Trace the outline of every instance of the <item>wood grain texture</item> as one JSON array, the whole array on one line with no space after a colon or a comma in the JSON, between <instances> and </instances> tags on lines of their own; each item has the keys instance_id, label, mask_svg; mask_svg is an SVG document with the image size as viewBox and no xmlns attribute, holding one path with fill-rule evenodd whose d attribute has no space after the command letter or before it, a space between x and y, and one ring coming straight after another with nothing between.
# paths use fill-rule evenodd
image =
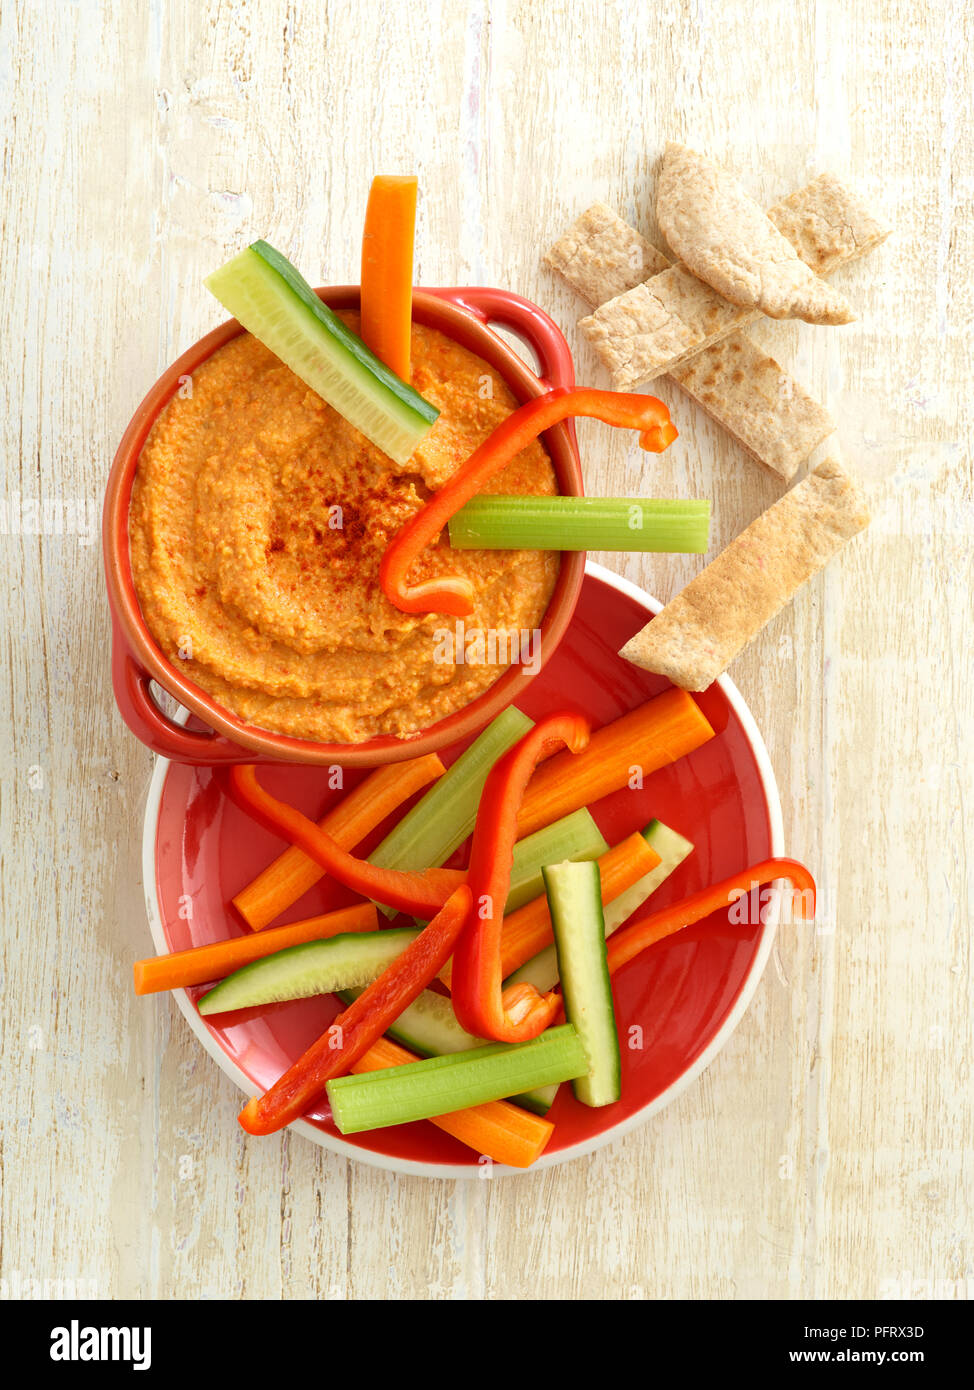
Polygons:
<instances>
[{"instance_id":1,"label":"wood grain texture","mask_svg":"<svg viewBox=\"0 0 974 1390\"><path fill-rule=\"evenodd\" d=\"M373 171L419 173L418 281L504 285L546 305L573 339L578 301L540 262L541 252L592 200L603 199L654 240L654 175L666 139L688 140L738 168L763 207L830 167L891 218L897 231L875 255L834 275L860 316L845 329L763 323L754 334L837 417L846 461L868 488L877 520L754 644L732 671L765 734L781 787L789 851L818 867L825 901L818 931L785 931L748 1016L718 1060L674 1105L619 1145L572 1166L517 1179L459 1184L396 1179L287 1137L249 1143L234 1122L240 1095L197 1046L169 998L134 999L129 964L146 949L138 834L150 760L113 711L99 549L76 535L1 536L5 720L2 727L3 1127L0 1277L83 1281L97 1296L389 1298L872 1297L903 1281L974 1281L972 1230L970 855L972 499L970 342L972 283L971 13L961 0L722 4L417 0L412 5L164 0L53 5L10 0L0 18L4 161L1 187L4 497L99 500L114 447L135 405L165 365L220 318L201 277L253 235L265 235L325 283L355 279L361 220ZM589 421L580 430L589 491L713 497L715 546L725 544L780 491L675 388L666 386L682 439L659 460ZM600 557L665 599L700 567L694 557ZM594 357L578 342L578 376L601 384Z\"/></svg>"}]
</instances>

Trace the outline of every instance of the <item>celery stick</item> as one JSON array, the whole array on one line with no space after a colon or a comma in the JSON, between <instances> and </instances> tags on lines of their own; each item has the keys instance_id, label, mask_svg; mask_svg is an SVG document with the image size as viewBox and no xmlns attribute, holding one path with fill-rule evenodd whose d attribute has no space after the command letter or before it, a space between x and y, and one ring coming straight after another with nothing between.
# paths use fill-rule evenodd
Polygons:
<instances>
[{"instance_id":1,"label":"celery stick","mask_svg":"<svg viewBox=\"0 0 974 1390\"><path fill-rule=\"evenodd\" d=\"M493 764L533 727L533 721L513 706L502 711L390 832L369 857L369 862L377 866L409 871L442 865L472 832L484 783ZM396 910L376 904L390 918Z\"/></svg>"},{"instance_id":2,"label":"celery stick","mask_svg":"<svg viewBox=\"0 0 974 1390\"><path fill-rule=\"evenodd\" d=\"M596 859L608 851L609 847L588 810L583 808L567 815L518 841L514 848L509 892L503 912L507 915L544 892L542 870L544 865L568 860L579 861Z\"/></svg>"},{"instance_id":3,"label":"celery stick","mask_svg":"<svg viewBox=\"0 0 974 1390\"><path fill-rule=\"evenodd\" d=\"M570 860L575 862L600 858L609 848L587 808L580 808L517 842L513 850L509 892L503 912L507 915L544 892L542 869L545 864Z\"/></svg>"},{"instance_id":4,"label":"celery stick","mask_svg":"<svg viewBox=\"0 0 974 1390\"><path fill-rule=\"evenodd\" d=\"M466 1032L456 1018L450 998L430 990L423 990L417 998L403 1010L387 1030L387 1035L421 1057L437 1056L468 1051L485 1045L485 1041ZM542 1115L550 1108L556 1088L547 1087L510 1097L515 1103ZM362 993L362 987L338 990L340 997L347 1006Z\"/></svg>"},{"instance_id":5,"label":"celery stick","mask_svg":"<svg viewBox=\"0 0 974 1390\"><path fill-rule=\"evenodd\" d=\"M488 495L477 497L465 505L449 522L450 545L460 549L545 549L571 551L591 550L704 553L709 543L710 501L702 500L583 497L541 497Z\"/></svg>"},{"instance_id":6,"label":"celery stick","mask_svg":"<svg viewBox=\"0 0 974 1390\"><path fill-rule=\"evenodd\" d=\"M329 1081L327 1091L336 1126L344 1134L412 1122L503 1098L517 1092L578 1077L587 1071L586 1055L574 1027L568 1024L551 1029L526 1044L492 1044L463 1053L430 1058L422 1061Z\"/></svg>"},{"instance_id":7,"label":"celery stick","mask_svg":"<svg viewBox=\"0 0 974 1390\"><path fill-rule=\"evenodd\" d=\"M641 833L660 856L660 863L619 896L603 906L606 938L623 924L675 870L692 851L693 844L657 820L653 820ZM505 981L505 986L520 983L530 983L543 994L554 987L559 978L556 948L552 945L537 953Z\"/></svg>"}]
</instances>

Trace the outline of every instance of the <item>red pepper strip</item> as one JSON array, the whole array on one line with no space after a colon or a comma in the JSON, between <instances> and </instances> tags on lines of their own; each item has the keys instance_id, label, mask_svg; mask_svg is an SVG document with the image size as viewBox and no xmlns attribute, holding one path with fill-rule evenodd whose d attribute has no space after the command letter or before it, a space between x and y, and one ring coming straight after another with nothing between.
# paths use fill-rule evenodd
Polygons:
<instances>
[{"instance_id":1,"label":"red pepper strip","mask_svg":"<svg viewBox=\"0 0 974 1390\"><path fill-rule=\"evenodd\" d=\"M779 878L787 879L798 892L802 918L809 920L814 917L816 891L814 879L808 869L799 862L789 858L771 858L748 867L715 884L698 891L680 902L652 913L618 930L608 939L608 968L612 974L655 942L728 906L751 890Z\"/></svg>"},{"instance_id":2,"label":"red pepper strip","mask_svg":"<svg viewBox=\"0 0 974 1390\"><path fill-rule=\"evenodd\" d=\"M324 1089L326 1082L348 1071L356 1063L435 976L448 959L469 913L472 900L469 888L464 883L457 888L431 922L392 964L358 997L264 1095L251 1100L237 1118L244 1129L253 1135L265 1135L279 1130L304 1114Z\"/></svg>"},{"instance_id":3,"label":"red pepper strip","mask_svg":"<svg viewBox=\"0 0 974 1390\"><path fill-rule=\"evenodd\" d=\"M527 402L503 421L450 479L396 535L383 554L380 569L380 584L386 596L399 610L412 613L443 612L463 618L473 612L473 588L469 580L458 575L441 575L424 583L409 585L406 576L424 548L432 542L455 513L482 489L485 483L545 430L568 417L590 416L615 426L640 430L641 448L660 453L678 436L665 405L653 396L560 387Z\"/></svg>"},{"instance_id":4,"label":"red pepper strip","mask_svg":"<svg viewBox=\"0 0 974 1390\"><path fill-rule=\"evenodd\" d=\"M582 717L565 713L542 719L494 765L485 782L473 835L467 882L473 898L470 916L454 952L451 985L453 1009L461 1025L475 1036L505 1042L523 1042L537 1036L550 1023L561 1002L556 993L541 995L532 985L518 985L502 991L501 942L504 906L508 895L513 849L517 836L517 816L525 788L537 763L562 743L578 753L589 740L589 725Z\"/></svg>"},{"instance_id":5,"label":"red pepper strip","mask_svg":"<svg viewBox=\"0 0 974 1390\"><path fill-rule=\"evenodd\" d=\"M405 872L376 867L342 849L330 834L295 808L274 797L258 783L255 765L235 765L230 770L230 786L234 799L248 815L272 833L291 842L342 883L369 898L427 920L435 915L466 876L462 871L438 868L415 872Z\"/></svg>"}]
</instances>

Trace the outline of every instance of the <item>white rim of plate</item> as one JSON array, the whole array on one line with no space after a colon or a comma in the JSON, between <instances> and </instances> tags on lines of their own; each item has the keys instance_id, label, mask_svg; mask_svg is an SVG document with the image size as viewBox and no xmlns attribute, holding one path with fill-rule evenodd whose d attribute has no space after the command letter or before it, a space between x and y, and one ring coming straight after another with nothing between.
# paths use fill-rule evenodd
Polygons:
<instances>
[{"instance_id":1,"label":"white rim of plate","mask_svg":"<svg viewBox=\"0 0 974 1390\"><path fill-rule=\"evenodd\" d=\"M770 902L756 954L727 1019L701 1054L670 1086L642 1108L591 1139L542 1156L526 1170L491 1163L490 1176L527 1176L597 1151L625 1137L681 1095L717 1056L744 1016L765 969L772 948L780 916L780 894L775 893ZM430 1178L475 1179L483 1177L484 1165L428 1164L359 1148L325 1132L303 1119L288 1127L320 1146L348 1159L404 1175ZM783 853L783 819L779 793L767 748L748 707L734 682L725 674L717 682L741 724L757 765L769 815L772 858ZM158 955L168 950L156 893L155 845L162 791L171 760L157 757L148 792L143 828L142 862L146 909L152 940ZM210 1057L249 1097L255 1094L253 1083L219 1046L183 988L171 992L184 1017ZM634 583L595 562L587 562L585 573L635 600L654 614L663 606ZM184 709L177 717L182 723L189 715Z\"/></svg>"}]
</instances>

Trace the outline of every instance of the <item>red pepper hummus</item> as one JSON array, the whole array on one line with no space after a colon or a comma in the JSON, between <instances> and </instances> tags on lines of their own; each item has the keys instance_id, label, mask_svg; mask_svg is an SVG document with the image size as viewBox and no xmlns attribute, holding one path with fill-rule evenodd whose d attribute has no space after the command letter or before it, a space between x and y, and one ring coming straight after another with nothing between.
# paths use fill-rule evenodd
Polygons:
<instances>
[{"instance_id":1,"label":"red pepper hummus","mask_svg":"<svg viewBox=\"0 0 974 1390\"><path fill-rule=\"evenodd\" d=\"M217 701L250 723L275 732L319 741L360 742L381 734L409 736L468 704L503 675L513 643L489 641L489 635L536 630L552 595L559 564L556 552L450 550L445 534L410 573L417 583L445 572L465 574L476 590L475 611L465 622L465 633L486 633L493 661L465 658L462 642L448 655L455 621L442 614L408 615L391 606L377 583L380 558L391 537L518 404L501 376L481 359L434 329L413 325L412 384L442 412L406 467L394 464L248 333L235 338L205 362L159 417L141 454L132 493L130 539L133 578L146 623L167 658ZM553 466L542 444L535 441L490 482L488 492L550 495L557 491ZM341 315L355 330L358 315Z\"/></svg>"}]
</instances>

